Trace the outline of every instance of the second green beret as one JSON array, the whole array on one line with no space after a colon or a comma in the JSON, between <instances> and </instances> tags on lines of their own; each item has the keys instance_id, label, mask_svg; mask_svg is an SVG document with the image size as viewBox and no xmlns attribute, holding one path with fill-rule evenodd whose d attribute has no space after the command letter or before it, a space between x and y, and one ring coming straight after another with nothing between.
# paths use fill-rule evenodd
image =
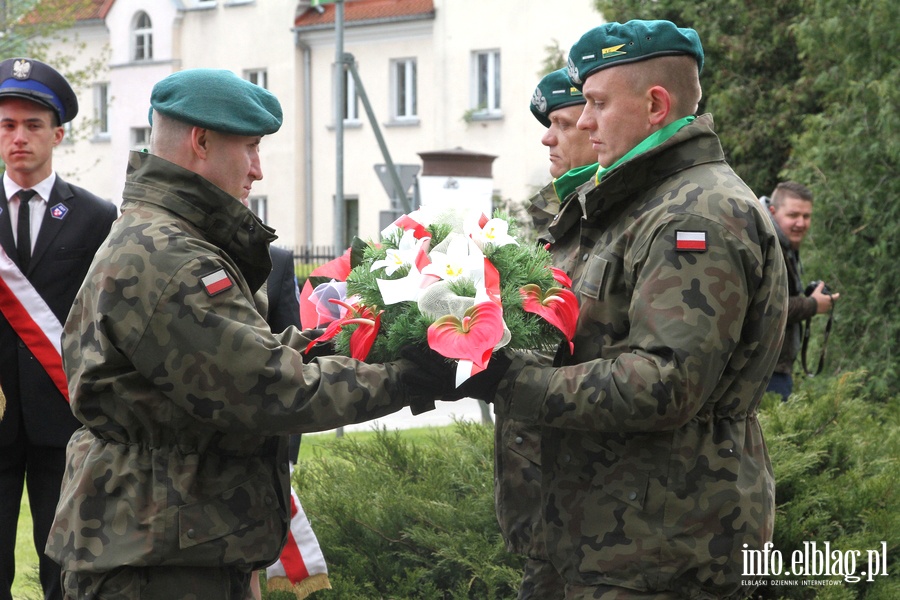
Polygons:
<instances>
[{"instance_id":1,"label":"second green beret","mask_svg":"<svg viewBox=\"0 0 900 600\"><path fill-rule=\"evenodd\" d=\"M587 32L571 48L568 59L568 74L576 88L581 89L587 77L601 69L662 56L675 55L690 55L698 62L698 71L703 69L704 55L699 36L695 30L688 28L680 28L670 21L660 20L632 20L625 23L606 23Z\"/></svg>"},{"instance_id":2,"label":"second green beret","mask_svg":"<svg viewBox=\"0 0 900 600\"><path fill-rule=\"evenodd\" d=\"M568 106L582 104L586 102L580 90L574 87L569 79L566 67L545 75L536 87L530 103L530 110L538 121L546 127L550 127L551 123L549 116L555 110Z\"/></svg>"},{"instance_id":3,"label":"second green beret","mask_svg":"<svg viewBox=\"0 0 900 600\"><path fill-rule=\"evenodd\" d=\"M283 121L282 109L278 100L271 92L236 75L229 70L205 69L191 69L173 73L157 83L152 89L150 119L152 125L152 111L189 124L224 133L251 136L271 134L278 131Z\"/></svg>"}]
</instances>

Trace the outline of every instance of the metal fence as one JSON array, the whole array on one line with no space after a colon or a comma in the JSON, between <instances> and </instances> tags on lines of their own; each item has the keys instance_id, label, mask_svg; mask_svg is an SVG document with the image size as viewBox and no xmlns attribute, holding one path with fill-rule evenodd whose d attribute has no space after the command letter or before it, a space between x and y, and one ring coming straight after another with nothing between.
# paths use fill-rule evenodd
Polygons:
<instances>
[{"instance_id":1,"label":"metal fence","mask_svg":"<svg viewBox=\"0 0 900 600\"><path fill-rule=\"evenodd\" d=\"M337 257L338 255L333 246L307 246L293 249L293 256L295 271L301 287L312 271L319 266Z\"/></svg>"}]
</instances>

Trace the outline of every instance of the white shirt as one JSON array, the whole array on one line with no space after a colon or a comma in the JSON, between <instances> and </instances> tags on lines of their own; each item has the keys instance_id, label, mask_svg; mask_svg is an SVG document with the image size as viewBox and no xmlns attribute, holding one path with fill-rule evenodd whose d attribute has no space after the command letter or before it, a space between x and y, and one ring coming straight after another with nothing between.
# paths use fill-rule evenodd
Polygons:
<instances>
[{"instance_id":1,"label":"white shirt","mask_svg":"<svg viewBox=\"0 0 900 600\"><path fill-rule=\"evenodd\" d=\"M42 221L46 212L49 197L55 183L56 175L55 170L46 178L33 187L27 189L33 189L36 193L29 202L30 214L30 225L32 252L35 245ZM9 177L8 172L4 172L3 183L6 194L14 239L18 243L17 227L19 208L19 199L16 195L22 188Z\"/></svg>"}]
</instances>

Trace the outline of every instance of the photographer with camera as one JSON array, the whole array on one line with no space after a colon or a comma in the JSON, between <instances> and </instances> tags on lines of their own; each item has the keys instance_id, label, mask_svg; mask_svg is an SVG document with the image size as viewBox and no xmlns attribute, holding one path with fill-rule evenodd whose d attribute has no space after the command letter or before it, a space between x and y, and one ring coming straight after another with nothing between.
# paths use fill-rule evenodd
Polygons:
<instances>
[{"instance_id":1,"label":"photographer with camera","mask_svg":"<svg viewBox=\"0 0 900 600\"><path fill-rule=\"evenodd\" d=\"M840 294L832 293L822 281L814 282L805 290L801 278L803 273L799 250L800 246L810 227L813 199L811 191L798 182L789 181L778 184L769 199L765 199L777 232L787 268L789 293L786 331L778 361L766 391L779 393L785 401L793 389L792 368L803 343L803 323L810 320L813 316L831 311Z\"/></svg>"}]
</instances>

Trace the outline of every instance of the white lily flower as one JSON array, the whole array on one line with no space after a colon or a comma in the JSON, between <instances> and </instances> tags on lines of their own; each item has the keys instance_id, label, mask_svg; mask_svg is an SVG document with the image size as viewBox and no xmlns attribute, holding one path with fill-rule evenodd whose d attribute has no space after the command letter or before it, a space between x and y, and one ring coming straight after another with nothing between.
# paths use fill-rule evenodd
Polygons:
<instances>
[{"instance_id":1,"label":"white lily flower","mask_svg":"<svg viewBox=\"0 0 900 600\"><path fill-rule=\"evenodd\" d=\"M451 234L445 252L433 251L429 255L432 262L422 270L423 274L436 276L446 280L455 280L461 278L469 278L477 282L484 280L484 256L478 247L473 244L469 238L460 234Z\"/></svg>"},{"instance_id":2,"label":"white lily flower","mask_svg":"<svg viewBox=\"0 0 900 600\"><path fill-rule=\"evenodd\" d=\"M482 250L485 244L490 244L496 247L501 247L510 244L518 245L518 243L513 237L509 235L509 224L506 220L499 218L494 218L487 221L483 227L475 227L470 232L473 240Z\"/></svg>"},{"instance_id":3,"label":"white lily flower","mask_svg":"<svg viewBox=\"0 0 900 600\"><path fill-rule=\"evenodd\" d=\"M386 250L386 258L381 260L373 261L369 272L373 272L384 267L386 275L390 276L399 269L405 266L410 266L414 265L421 242L415 238L413 230L406 230L399 241L398 248Z\"/></svg>"}]
</instances>

